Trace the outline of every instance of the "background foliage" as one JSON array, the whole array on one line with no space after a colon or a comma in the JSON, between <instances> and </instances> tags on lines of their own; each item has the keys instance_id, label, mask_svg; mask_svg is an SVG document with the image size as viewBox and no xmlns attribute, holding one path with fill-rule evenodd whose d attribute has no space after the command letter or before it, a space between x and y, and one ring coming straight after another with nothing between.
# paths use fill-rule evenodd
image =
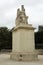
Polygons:
<instances>
[{"instance_id":1,"label":"background foliage","mask_svg":"<svg viewBox=\"0 0 43 65\"><path fill-rule=\"evenodd\" d=\"M6 27L0 27L0 50L3 49L11 49L12 47L12 32Z\"/></svg>"}]
</instances>

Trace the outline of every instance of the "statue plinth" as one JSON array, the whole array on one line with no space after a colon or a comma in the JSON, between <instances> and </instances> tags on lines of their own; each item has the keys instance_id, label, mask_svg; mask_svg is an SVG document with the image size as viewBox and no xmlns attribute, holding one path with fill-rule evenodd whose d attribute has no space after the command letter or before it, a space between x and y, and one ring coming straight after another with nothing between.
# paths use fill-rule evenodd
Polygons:
<instances>
[{"instance_id":1,"label":"statue plinth","mask_svg":"<svg viewBox=\"0 0 43 65\"><path fill-rule=\"evenodd\" d=\"M29 24L24 25L22 24L16 27L12 30L12 48L11 59L17 60L18 61L22 61L20 60L25 61L31 61L39 59L37 57L37 52L36 54L35 49L34 36L34 29L36 29L31 26L33 25L27 25Z\"/></svg>"}]
</instances>

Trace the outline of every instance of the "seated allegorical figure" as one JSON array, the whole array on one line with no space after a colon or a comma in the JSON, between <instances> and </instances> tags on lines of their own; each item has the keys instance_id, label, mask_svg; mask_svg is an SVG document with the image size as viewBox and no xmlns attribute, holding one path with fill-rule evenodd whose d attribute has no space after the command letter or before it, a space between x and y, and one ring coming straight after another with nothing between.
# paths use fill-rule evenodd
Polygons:
<instances>
[{"instance_id":1,"label":"seated allegorical figure","mask_svg":"<svg viewBox=\"0 0 43 65\"><path fill-rule=\"evenodd\" d=\"M27 24L29 23L27 22L28 16L26 16L24 6L22 4L21 12L19 8L17 11L17 15L16 20L16 25L19 25L20 23Z\"/></svg>"}]
</instances>

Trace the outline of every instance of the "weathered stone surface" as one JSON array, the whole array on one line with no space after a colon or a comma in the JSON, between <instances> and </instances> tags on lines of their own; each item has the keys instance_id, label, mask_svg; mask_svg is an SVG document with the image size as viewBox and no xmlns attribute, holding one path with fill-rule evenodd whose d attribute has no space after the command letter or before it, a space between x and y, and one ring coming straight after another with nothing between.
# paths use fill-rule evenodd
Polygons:
<instances>
[{"instance_id":1,"label":"weathered stone surface","mask_svg":"<svg viewBox=\"0 0 43 65\"><path fill-rule=\"evenodd\" d=\"M18 9L17 14L16 22L16 26L17 27L13 28L12 33L12 52L10 58L18 61L30 61L37 60L38 59L37 54L35 51L35 47L34 36L34 30L35 28L31 26L33 25L29 24L28 25L27 18L27 17L25 13L25 10L22 4L22 8L20 12L20 9ZM21 18L20 19L20 17L21 17Z\"/></svg>"},{"instance_id":2,"label":"weathered stone surface","mask_svg":"<svg viewBox=\"0 0 43 65\"><path fill-rule=\"evenodd\" d=\"M38 57L36 53L28 52L16 52L12 53L10 58L13 60L18 61L37 61L38 59Z\"/></svg>"}]
</instances>

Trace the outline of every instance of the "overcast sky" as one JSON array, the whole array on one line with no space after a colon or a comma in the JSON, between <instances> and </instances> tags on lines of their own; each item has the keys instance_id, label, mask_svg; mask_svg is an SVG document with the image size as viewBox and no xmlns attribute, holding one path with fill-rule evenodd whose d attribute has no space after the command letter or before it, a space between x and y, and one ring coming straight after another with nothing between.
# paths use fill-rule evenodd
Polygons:
<instances>
[{"instance_id":1,"label":"overcast sky","mask_svg":"<svg viewBox=\"0 0 43 65\"><path fill-rule=\"evenodd\" d=\"M43 25L43 0L0 0L0 27L3 26L8 26L6 27L11 28L15 26L15 21L17 10L17 9L21 7L21 5L25 5L23 6L25 7L27 16L29 16L28 23L34 24L32 25L37 28L38 25Z\"/></svg>"}]
</instances>

